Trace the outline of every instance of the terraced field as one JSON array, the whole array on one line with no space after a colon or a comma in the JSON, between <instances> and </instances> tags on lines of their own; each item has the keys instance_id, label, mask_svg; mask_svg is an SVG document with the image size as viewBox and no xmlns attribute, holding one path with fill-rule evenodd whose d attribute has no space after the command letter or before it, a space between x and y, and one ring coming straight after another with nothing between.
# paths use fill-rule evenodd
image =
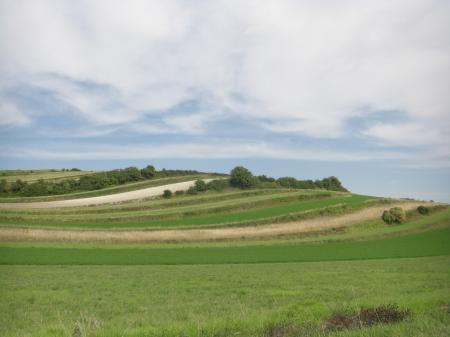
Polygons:
<instances>
[{"instance_id":1,"label":"terraced field","mask_svg":"<svg viewBox=\"0 0 450 337\"><path fill-rule=\"evenodd\" d=\"M76 179L84 175L87 175L95 173L95 171L72 171L50 170L0 170L0 179L4 179L8 182L14 182L19 179L30 183L35 182L40 180L51 181L58 181L70 178Z\"/></svg>"},{"instance_id":2,"label":"terraced field","mask_svg":"<svg viewBox=\"0 0 450 337\"><path fill-rule=\"evenodd\" d=\"M210 190L193 195L185 194L166 199L160 198L90 206L38 209L31 207L13 208L4 203L0 211L0 323L0 336L61 337L103 336L146 337L243 336L266 337L322 336L447 336L450 328L449 306L450 302L450 207L410 200L396 200L317 189L257 188L245 190L229 187L220 192ZM406 320L340 330L326 330L325 323L334 312L354 312L363 308L394 304L409 312ZM407 222L388 226L380 218L382 211L395 205L406 209ZM430 214L424 216L416 210L418 205L427 205ZM123 189L104 189L94 193L123 192ZM132 189L145 187L139 183L121 188ZM151 182L158 184L174 182L169 179Z\"/></svg>"}]
</instances>

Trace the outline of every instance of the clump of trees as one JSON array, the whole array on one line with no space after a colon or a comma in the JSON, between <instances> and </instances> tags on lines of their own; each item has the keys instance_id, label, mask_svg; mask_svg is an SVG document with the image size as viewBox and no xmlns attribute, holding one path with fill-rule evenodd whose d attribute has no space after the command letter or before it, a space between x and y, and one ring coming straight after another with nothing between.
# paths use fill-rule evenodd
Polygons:
<instances>
[{"instance_id":1,"label":"clump of trees","mask_svg":"<svg viewBox=\"0 0 450 337\"><path fill-rule=\"evenodd\" d=\"M406 214L404 210L399 207L395 207L388 210L385 210L382 215L382 219L385 223L390 224L398 224L403 223L406 219Z\"/></svg>"},{"instance_id":2,"label":"clump of trees","mask_svg":"<svg viewBox=\"0 0 450 337\"><path fill-rule=\"evenodd\" d=\"M230 186L239 188L244 189L246 189L257 186L258 181L257 177L253 176L253 174L247 169L241 166L238 166L231 170L230 174L230 178L229 182Z\"/></svg>"}]
</instances>

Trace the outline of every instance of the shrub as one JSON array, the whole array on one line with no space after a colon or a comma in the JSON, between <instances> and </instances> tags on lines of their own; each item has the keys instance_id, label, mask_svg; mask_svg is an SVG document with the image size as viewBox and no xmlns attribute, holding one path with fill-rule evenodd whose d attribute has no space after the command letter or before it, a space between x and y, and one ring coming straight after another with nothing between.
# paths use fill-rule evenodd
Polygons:
<instances>
[{"instance_id":1,"label":"shrub","mask_svg":"<svg viewBox=\"0 0 450 337\"><path fill-rule=\"evenodd\" d=\"M185 192L190 195L194 195L198 194L198 193L197 189L193 186L192 186Z\"/></svg>"},{"instance_id":2,"label":"shrub","mask_svg":"<svg viewBox=\"0 0 450 337\"><path fill-rule=\"evenodd\" d=\"M424 215L428 215L430 213L430 209L428 207L424 206L422 206L422 205L418 207L417 210L420 214Z\"/></svg>"},{"instance_id":3,"label":"shrub","mask_svg":"<svg viewBox=\"0 0 450 337\"><path fill-rule=\"evenodd\" d=\"M1 179L0 182L0 192L3 193L8 192L8 185L6 179Z\"/></svg>"},{"instance_id":4,"label":"shrub","mask_svg":"<svg viewBox=\"0 0 450 337\"><path fill-rule=\"evenodd\" d=\"M238 188L245 189L253 187L257 184L257 178L253 176L253 174L247 169L241 166L238 166L233 169L230 174L230 185Z\"/></svg>"},{"instance_id":5,"label":"shrub","mask_svg":"<svg viewBox=\"0 0 450 337\"><path fill-rule=\"evenodd\" d=\"M175 190L175 195L178 196L184 195L185 193L185 191L183 190L177 190L176 192Z\"/></svg>"},{"instance_id":6,"label":"shrub","mask_svg":"<svg viewBox=\"0 0 450 337\"><path fill-rule=\"evenodd\" d=\"M217 179L210 181L205 185L207 185L207 189L211 190L220 191L224 190L225 188L229 186L229 180L225 179Z\"/></svg>"},{"instance_id":7,"label":"shrub","mask_svg":"<svg viewBox=\"0 0 450 337\"><path fill-rule=\"evenodd\" d=\"M164 189L163 196L163 197L168 199L172 197L172 193L171 191L166 189L165 191Z\"/></svg>"},{"instance_id":8,"label":"shrub","mask_svg":"<svg viewBox=\"0 0 450 337\"><path fill-rule=\"evenodd\" d=\"M207 190L207 186L205 182L203 180L199 179L198 178L195 182L195 189L199 192L203 192Z\"/></svg>"},{"instance_id":9,"label":"shrub","mask_svg":"<svg viewBox=\"0 0 450 337\"><path fill-rule=\"evenodd\" d=\"M402 208L398 207L395 207L388 210L385 210L382 215L382 219L385 223L389 224L393 224L395 223L399 224L405 221L406 220L406 216L405 212Z\"/></svg>"}]
</instances>

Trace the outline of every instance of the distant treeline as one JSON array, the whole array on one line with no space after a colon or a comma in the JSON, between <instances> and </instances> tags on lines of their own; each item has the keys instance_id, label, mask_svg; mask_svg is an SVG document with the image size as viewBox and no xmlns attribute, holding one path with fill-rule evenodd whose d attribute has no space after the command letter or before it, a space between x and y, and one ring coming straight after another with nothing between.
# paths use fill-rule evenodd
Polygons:
<instances>
[{"instance_id":1,"label":"distant treeline","mask_svg":"<svg viewBox=\"0 0 450 337\"><path fill-rule=\"evenodd\" d=\"M57 195L71 193L79 191L88 191L101 189L106 187L125 184L126 183L158 178L200 174L202 173L194 170L169 170L163 169L158 171L151 165L141 169L131 167L96 173L82 176L78 179L71 179L71 178L56 182L47 180L41 180L32 183L28 183L19 179L13 183L9 183L4 179L0 180L0 193L5 195L34 196ZM72 169L73 172L78 169Z\"/></svg>"}]
</instances>

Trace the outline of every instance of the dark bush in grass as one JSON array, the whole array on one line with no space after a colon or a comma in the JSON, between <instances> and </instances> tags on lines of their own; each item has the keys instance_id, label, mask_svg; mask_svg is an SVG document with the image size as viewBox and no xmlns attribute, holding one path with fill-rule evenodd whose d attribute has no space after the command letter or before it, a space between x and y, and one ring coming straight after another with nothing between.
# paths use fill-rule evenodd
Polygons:
<instances>
[{"instance_id":1,"label":"dark bush in grass","mask_svg":"<svg viewBox=\"0 0 450 337\"><path fill-rule=\"evenodd\" d=\"M430 213L430 209L428 207L424 206L422 206L422 205L418 207L417 210L420 214L424 215L428 215Z\"/></svg>"},{"instance_id":2,"label":"dark bush in grass","mask_svg":"<svg viewBox=\"0 0 450 337\"><path fill-rule=\"evenodd\" d=\"M395 323L403 320L410 315L409 311L400 309L395 303L387 305L371 308L361 309L358 313L344 312L339 312L332 315L324 324L323 329L327 331L357 328L379 324Z\"/></svg>"},{"instance_id":3,"label":"dark bush in grass","mask_svg":"<svg viewBox=\"0 0 450 337\"><path fill-rule=\"evenodd\" d=\"M229 187L229 181L226 179L217 179L210 181L205 185L207 185L207 189L211 190L220 191L224 190L225 188Z\"/></svg>"},{"instance_id":4,"label":"dark bush in grass","mask_svg":"<svg viewBox=\"0 0 450 337\"><path fill-rule=\"evenodd\" d=\"M388 210L385 210L382 215L382 219L385 223L390 224L398 224L403 223L406 219L406 214L404 210L399 207L395 207Z\"/></svg>"},{"instance_id":5,"label":"dark bush in grass","mask_svg":"<svg viewBox=\"0 0 450 337\"><path fill-rule=\"evenodd\" d=\"M8 186L6 179L1 179L0 182L0 193L4 193L8 192L9 189Z\"/></svg>"},{"instance_id":6,"label":"dark bush in grass","mask_svg":"<svg viewBox=\"0 0 450 337\"><path fill-rule=\"evenodd\" d=\"M163 197L168 199L172 197L172 193L171 191L166 189L165 191L164 189L163 196Z\"/></svg>"},{"instance_id":7,"label":"dark bush in grass","mask_svg":"<svg viewBox=\"0 0 450 337\"><path fill-rule=\"evenodd\" d=\"M207 186L205 182L203 180L199 179L198 178L195 182L195 189L199 192L203 192L207 190Z\"/></svg>"},{"instance_id":8,"label":"dark bush in grass","mask_svg":"<svg viewBox=\"0 0 450 337\"><path fill-rule=\"evenodd\" d=\"M197 189L193 186L192 186L185 192L190 195L194 195L198 194L198 193Z\"/></svg>"},{"instance_id":9,"label":"dark bush in grass","mask_svg":"<svg viewBox=\"0 0 450 337\"><path fill-rule=\"evenodd\" d=\"M174 192L175 196L180 196L185 194L185 191L183 190L178 190Z\"/></svg>"}]
</instances>

